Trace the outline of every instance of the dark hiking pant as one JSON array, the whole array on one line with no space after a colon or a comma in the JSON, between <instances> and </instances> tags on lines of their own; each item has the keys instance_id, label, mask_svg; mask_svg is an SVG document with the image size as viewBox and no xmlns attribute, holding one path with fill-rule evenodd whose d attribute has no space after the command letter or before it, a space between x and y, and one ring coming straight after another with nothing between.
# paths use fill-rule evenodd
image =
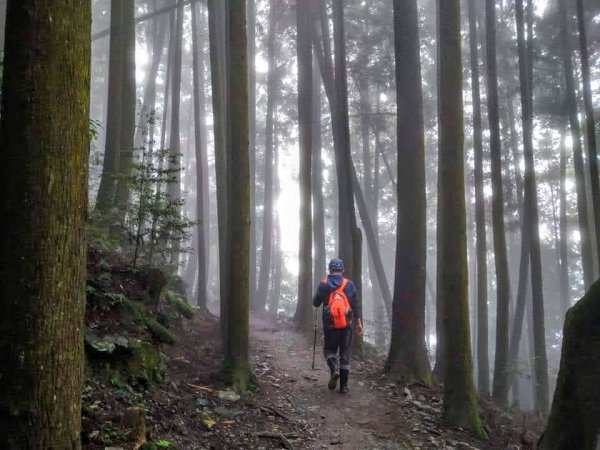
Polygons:
<instances>
[{"instance_id":1,"label":"dark hiking pant","mask_svg":"<svg viewBox=\"0 0 600 450\"><path fill-rule=\"evenodd\" d=\"M324 329L324 356L330 368L334 371L337 365L338 357L338 351L339 353L339 369L347 371L350 369L350 364L352 344L352 339L353 331L351 326L343 329Z\"/></svg>"}]
</instances>

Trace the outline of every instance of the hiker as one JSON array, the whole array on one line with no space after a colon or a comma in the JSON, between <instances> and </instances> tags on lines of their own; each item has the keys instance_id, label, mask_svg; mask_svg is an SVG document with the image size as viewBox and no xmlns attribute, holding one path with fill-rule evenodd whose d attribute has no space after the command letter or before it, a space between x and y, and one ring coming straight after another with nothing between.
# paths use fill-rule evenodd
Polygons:
<instances>
[{"instance_id":1,"label":"hiker","mask_svg":"<svg viewBox=\"0 0 600 450\"><path fill-rule=\"evenodd\" d=\"M363 327L361 315L361 305L354 282L343 277L344 265L342 259L332 259L328 266L330 274L319 284L313 300L313 305L318 308L323 303L324 356L330 371L330 379L327 386L331 390L336 389L338 378L340 382L339 393L348 393L348 378L349 374L354 320L356 320L356 331L359 336L363 334ZM339 373L338 370L338 350L339 352Z\"/></svg>"}]
</instances>

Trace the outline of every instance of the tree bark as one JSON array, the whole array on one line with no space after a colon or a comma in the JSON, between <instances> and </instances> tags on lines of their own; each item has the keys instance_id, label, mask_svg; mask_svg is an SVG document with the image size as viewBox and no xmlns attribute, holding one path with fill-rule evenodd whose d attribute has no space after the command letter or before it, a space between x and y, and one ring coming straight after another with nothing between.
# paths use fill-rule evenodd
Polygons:
<instances>
[{"instance_id":1,"label":"tree bark","mask_svg":"<svg viewBox=\"0 0 600 450\"><path fill-rule=\"evenodd\" d=\"M430 369L425 342L425 303L426 255L426 202L423 108L417 1L394 0L394 38L396 69L396 89L398 109L397 126L397 152L398 157L397 188L398 207L396 237L395 279L393 305L391 342L385 370L404 381L429 379Z\"/></svg>"},{"instance_id":2,"label":"tree bark","mask_svg":"<svg viewBox=\"0 0 600 450\"><path fill-rule=\"evenodd\" d=\"M178 5L174 31L175 35L173 65L172 91L172 103L170 124L169 155L169 162L168 166L170 170L174 170L173 174L174 180L168 186L169 197L172 202L181 199L181 176L180 115L181 93L182 65L184 8L183 0L178 0ZM172 250L171 263L177 268L179 261L180 242L174 242Z\"/></svg>"},{"instance_id":3,"label":"tree bark","mask_svg":"<svg viewBox=\"0 0 600 450\"><path fill-rule=\"evenodd\" d=\"M311 3L304 0L296 0L297 28L298 88L298 110L300 153L300 172L299 176L300 190L299 264L298 287L298 302L294 318L299 328L305 331L310 331L312 324L312 225L311 200L312 132L312 78L313 74L312 69L311 23L312 19Z\"/></svg>"},{"instance_id":4,"label":"tree bark","mask_svg":"<svg viewBox=\"0 0 600 450\"><path fill-rule=\"evenodd\" d=\"M566 0L559 0L560 35L563 65L565 77L566 108L568 113L571 132L574 159L576 190L581 252L585 288L589 288L594 280L591 232L589 228L589 223L585 174L581 141L581 130L578 116L573 67L569 42L568 20L567 15Z\"/></svg>"},{"instance_id":5,"label":"tree bark","mask_svg":"<svg viewBox=\"0 0 600 450\"><path fill-rule=\"evenodd\" d=\"M269 68L267 84L267 100L265 142L265 160L263 221L260 270L254 305L257 310L264 311L266 305L271 267L273 224L273 159L274 115L277 101L280 75L276 64L276 41L278 8L276 0L270 0L268 39L268 60Z\"/></svg>"},{"instance_id":6,"label":"tree bark","mask_svg":"<svg viewBox=\"0 0 600 450\"><path fill-rule=\"evenodd\" d=\"M569 264L567 211L567 192L566 188L567 166L567 149L565 143L565 132L562 133L561 140L560 171L560 198L559 221L560 261L560 272L561 302L562 310L565 314L570 306L570 296Z\"/></svg>"},{"instance_id":7,"label":"tree bark","mask_svg":"<svg viewBox=\"0 0 600 450\"><path fill-rule=\"evenodd\" d=\"M483 175L483 157L481 106L478 42L477 15L475 0L468 0L468 9L472 91L473 115L474 171L476 238L476 275L477 291L476 295L477 315L477 366L478 372L477 377L479 390L485 397L490 393L489 368L488 312L487 300L487 252L485 206Z\"/></svg>"},{"instance_id":8,"label":"tree bark","mask_svg":"<svg viewBox=\"0 0 600 450\"><path fill-rule=\"evenodd\" d=\"M321 84L319 68L317 59L314 55L313 60L313 97L312 101L313 113L313 131L312 135L313 139L312 147L313 151L312 166L313 225L313 246L314 250L313 273L313 286L320 282L326 273L326 255L325 222L324 217L325 213L323 189L323 177L322 172L323 168L322 157L321 94Z\"/></svg>"},{"instance_id":9,"label":"tree bark","mask_svg":"<svg viewBox=\"0 0 600 450\"><path fill-rule=\"evenodd\" d=\"M510 285L508 267L505 232L501 144L499 124L497 67L496 54L496 19L495 2L491 0L486 0L486 38L487 58L488 112L490 131L490 139L492 194L493 239L496 272L497 306L496 335L496 345L492 394L495 401L500 405L508 405L508 372L509 322L508 318L509 312Z\"/></svg>"},{"instance_id":10,"label":"tree bark","mask_svg":"<svg viewBox=\"0 0 600 450\"><path fill-rule=\"evenodd\" d=\"M228 70L227 113L231 129L236 131L229 134L227 144L230 194L228 201L227 228L229 267L236 269L230 271L228 282L226 333L224 363L224 372L229 382L236 390L243 391L248 389L253 380L249 359L249 280L250 224L251 217L250 204L250 190L248 109L247 48L245 0L228 0L226 11L228 20L227 35L227 66Z\"/></svg>"},{"instance_id":11,"label":"tree bark","mask_svg":"<svg viewBox=\"0 0 600 450\"><path fill-rule=\"evenodd\" d=\"M466 214L464 180L464 157L463 152L464 138L460 20L460 5L458 0L438 0L438 82L439 86L438 105L440 139L439 143L438 202L438 302L443 306L441 312L443 319L445 362L443 420L452 425L463 427L484 436L477 412L473 382L469 327L466 234Z\"/></svg>"},{"instance_id":12,"label":"tree bark","mask_svg":"<svg viewBox=\"0 0 600 450\"><path fill-rule=\"evenodd\" d=\"M540 450L566 450L570 449L595 450L600 443L600 392L598 381L600 374L600 282L596 282L579 302L570 308L565 319L560 367L550 415L540 443Z\"/></svg>"},{"instance_id":13,"label":"tree bark","mask_svg":"<svg viewBox=\"0 0 600 450\"><path fill-rule=\"evenodd\" d=\"M122 66L122 75L123 87L121 93L121 105L122 109L120 135L119 177L116 190L116 196L114 201L119 225L124 228L126 215L130 197L129 180L132 171L136 115L136 72L135 53L136 39L134 18L135 12L135 0L122 0L123 27Z\"/></svg>"},{"instance_id":14,"label":"tree bark","mask_svg":"<svg viewBox=\"0 0 600 450\"><path fill-rule=\"evenodd\" d=\"M123 47L124 43L123 28L123 9L126 3L119 0L111 0L111 31L109 57L108 91L105 146L102 174L96 200L96 209L103 222L108 220L115 200L117 185L116 177L119 169L120 147L120 138L122 122L122 116L123 63Z\"/></svg>"},{"instance_id":15,"label":"tree bark","mask_svg":"<svg viewBox=\"0 0 600 450\"><path fill-rule=\"evenodd\" d=\"M529 233L529 250L531 269L533 321L535 359L534 363L536 384L535 389L536 408L543 413L547 413L549 389L548 382L548 372L545 339L545 327L544 304L542 280L542 267L539 228L539 218L537 206L537 189L533 148L533 101L531 79L531 46L528 50L525 44L525 32L523 6L523 0L515 0L515 4L518 40L519 65L522 111L525 168L524 179L524 210L528 210L524 217L524 223ZM528 37L530 43L532 38L531 33Z\"/></svg>"},{"instance_id":16,"label":"tree bark","mask_svg":"<svg viewBox=\"0 0 600 450\"><path fill-rule=\"evenodd\" d=\"M354 205L354 195L351 177L352 171L352 163L349 126L346 63L345 35L344 20L344 6L345 0L333 0L334 57L335 113L338 122L333 139L337 142L336 149L336 170L338 181L338 187L339 209L338 213L339 239L339 256L345 263L347 277L357 282L360 274L353 271L353 263L356 259L353 249L357 247L354 241L357 223Z\"/></svg>"},{"instance_id":17,"label":"tree bark","mask_svg":"<svg viewBox=\"0 0 600 450\"><path fill-rule=\"evenodd\" d=\"M196 163L196 219L198 223L196 230L197 236L196 258L198 271L196 297L197 295L197 306L205 310L207 303L207 272L208 268L207 249L207 230L209 225L206 220L207 216L205 211L206 189L208 185L207 180L208 174L205 170L207 157L205 114L204 73L204 63L203 50L200 40L200 35L197 14L197 3L191 5L192 11L192 28L193 80L194 134Z\"/></svg>"},{"instance_id":18,"label":"tree bark","mask_svg":"<svg viewBox=\"0 0 600 450\"><path fill-rule=\"evenodd\" d=\"M227 152L226 148L227 136L227 109L226 105L227 91L225 76L226 59L225 34L226 24L224 2L217 0L208 0L210 56L214 132L215 152L215 163L217 198L219 266L220 312L220 319L221 333L224 341L227 327L227 312L228 278L230 273L228 265L227 226L227 188L228 188L226 167L227 163Z\"/></svg>"},{"instance_id":19,"label":"tree bark","mask_svg":"<svg viewBox=\"0 0 600 450\"><path fill-rule=\"evenodd\" d=\"M596 238L596 258L600 260L600 183L598 167L598 160L595 118L592 97L590 67L587 39L587 32L585 23L584 0L576 0L577 18L578 24L581 64L581 70L583 82L583 93L587 142L589 171L591 183L590 183L592 202L592 215Z\"/></svg>"},{"instance_id":20,"label":"tree bark","mask_svg":"<svg viewBox=\"0 0 600 450\"><path fill-rule=\"evenodd\" d=\"M87 216L88 188L87 184L89 140L90 45L91 3L74 0L9 0L7 6L6 35L0 129L0 161L5 173L0 179L0 212L3 218L0 245L0 418L0 447L7 449L81 449L81 390L83 386L83 346L86 269L85 225Z\"/></svg>"},{"instance_id":21,"label":"tree bark","mask_svg":"<svg viewBox=\"0 0 600 450\"><path fill-rule=\"evenodd\" d=\"M250 305L260 304L263 310L267 298L258 299L257 295L257 252L256 248L257 244L256 217L256 69L255 65L256 43L256 0L247 0L247 15L248 55L248 71L249 115L249 148L251 187L251 220L250 275Z\"/></svg>"}]
</instances>

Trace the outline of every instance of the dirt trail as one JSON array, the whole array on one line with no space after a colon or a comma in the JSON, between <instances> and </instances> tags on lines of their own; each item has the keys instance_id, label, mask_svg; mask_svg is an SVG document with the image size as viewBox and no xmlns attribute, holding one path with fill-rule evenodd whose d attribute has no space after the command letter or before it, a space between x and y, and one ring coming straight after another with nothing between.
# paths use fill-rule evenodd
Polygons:
<instances>
[{"instance_id":1,"label":"dirt trail","mask_svg":"<svg viewBox=\"0 0 600 450\"><path fill-rule=\"evenodd\" d=\"M345 449L392 449L411 448L397 441L397 433L389 417L395 408L378 390L372 389L374 382L368 379L364 364L353 364L349 385L351 391L344 395L326 388L329 372L322 355L322 337L319 332L315 365L315 370L311 370L312 356L312 342L283 323L252 316L251 325L251 333L253 345L253 361L256 365L257 374L265 390L269 391L273 388L280 393L279 403L287 410L291 410L314 434L315 440L305 448L328 447L332 445Z\"/></svg>"}]
</instances>

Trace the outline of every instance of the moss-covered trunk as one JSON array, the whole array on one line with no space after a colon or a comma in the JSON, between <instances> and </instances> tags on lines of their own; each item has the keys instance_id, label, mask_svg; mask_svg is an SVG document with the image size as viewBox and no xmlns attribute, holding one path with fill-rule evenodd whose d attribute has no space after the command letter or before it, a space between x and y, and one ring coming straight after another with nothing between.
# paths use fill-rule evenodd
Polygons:
<instances>
[{"instance_id":1,"label":"moss-covered trunk","mask_svg":"<svg viewBox=\"0 0 600 450\"><path fill-rule=\"evenodd\" d=\"M423 109L417 1L394 0L394 33L396 68L396 91L398 108L397 129L397 151L398 157L397 190L398 205L396 239L395 283L394 288L391 343L386 368L392 375L405 380L427 380L430 370L425 341L426 233L425 142L424 138Z\"/></svg>"},{"instance_id":2,"label":"moss-covered trunk","mask_svg":"<svg viewBox=\"0 0 600 450\"><path fill-rule=\"evenodd\" d=\"M439 20L438 24L439 60L439 94L438 107L440 136L438 172L438 258L437 262L438 290L438 304L442 306L444 352L444 396L443 419L449 424L466 428L483 435L478 416L473 383L468 304L466 230L466 212L464 182L464 135L460 22L460 8L458 0L438 0Z\"/></svg>"},{"instance_id":3,"label":"moss-covered trunk","mask_svg":"<svg viewBox=\"0 0 600 450\"><path fill-rule=\"evenodd\" d=\"M4 449L80 449L80 401L83 373L83 329L85 270L84 230L87 211L87 168L89 141L90 38L91 3L77 0L10 0L8 4L1 121L0 126L0 162L6 173L0 179L0 212L4 219L0 242L0 423L0 447Z\"/></svg>"},{"instance_id":4,"label":"moss-covered trunk","mask_svg":"<svg viewBox=\"0 0 600 450\"><path fill-rule=\"evenodd\" d=\"M228 86L227 99L227 112L229 119L231 132L228 137L228 175L230 175L227 218L228 257L230 272L228 284L224 370L229 382L238 390L247 390L252 380L252 375L249 360L249 262L250 240L250 184L248 126L248 100L246 18L244 0L229 0L226 9L229 24L227 35Z\"/></svg>"},{"instance_id":5,"label":"moss-covered trunk","mask_svg":"<svg viewBox=\"0 0 600 450\"><path fill-rule=\"evenodd\" d=\"M572 449L589 450L597 450L600 439L600 281L597 281L580 301L567 312L564 328L560 367L550 415L546 429L541 440L540 450L568 450Z\"/></svg>"}]
</instances>

